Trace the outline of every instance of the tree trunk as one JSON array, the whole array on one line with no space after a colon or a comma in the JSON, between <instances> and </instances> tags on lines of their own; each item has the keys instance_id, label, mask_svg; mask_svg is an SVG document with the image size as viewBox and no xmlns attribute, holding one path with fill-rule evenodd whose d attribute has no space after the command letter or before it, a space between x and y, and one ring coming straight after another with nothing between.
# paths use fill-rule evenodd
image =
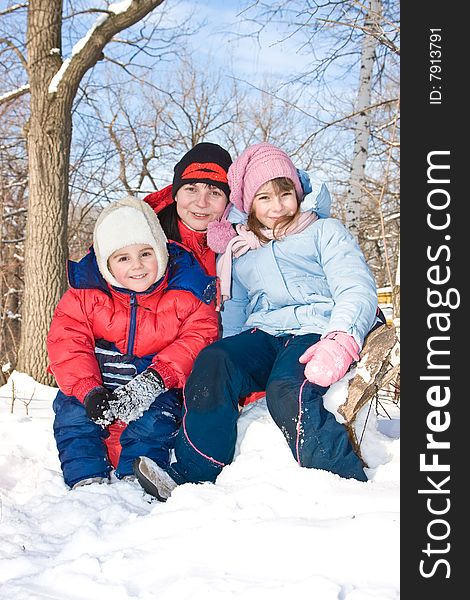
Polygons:
<instances>
[{"instance_id":1,"label":"tree trunk","mask_svg":"<svg viewBox=\"0 0 470 600\"><path fill-rule=\"evenodd\" d=\"M26 234L24 275L25 287L22 311L22 322L21 337L18 361L18 370L25 372L38 381L44 383L51 383L53 379L46 379L47 357L46 338L54 309L67 286L65 265L67 257L68 174L71 130L71 118L64 118L63 111L57 102L54 107L44 103L45 110L31 119L28 141L29 177L30 188ZM45 127L48 135L41 135ZM60 127L52 124L60 122Z\"/></svg>"},{"instance_id":2,"label":"tree trunk","mask_svg":"<svg viewBox=\"0 0 470 600\"><path fill-rule=\"evenodd\" d=\"M395 282L393 286L393 292L392 296L393 300L393 319L400 319L400 260L401 248L399 251L396 271L396 275Z\"/></svg>"},{"instance_id":3,"label":"tree trunk","mask_svg":"<svg viewBox=\"0 0 470 600\"><path fill-rule=\"evenodd\" d=\"M369 11L365 18L364 26L366 30L363 35L359 87L356 109L358 116L356 122L355 140L349 185L346 203L346 225L359 240L361 216L364 195L365 170L368 154L368 143L370 135L370 117L367 108L371 105L372 77L375 59L375 50L378 42L375 37L367 33L367 30L375 30L378 26L378 18L381 8L380 0L371 0L369 4Z\"/></svg>"},{"instance_id":4,"label":"tree trunk","mask_svg":"<svg viewBox=\"0 0 470 600\"><path fill-rule=\"evenodd\" d=\"M61 67L61 60L57 53L50 53L53 48L61 48L61 34L62 0L30 0L28 15L28 65L30 88L30 119L27 131L29 182L29 198L26 230L24 271L25 287L22 311L22 328L17 368L42 383L52 383L52 379L46 375L47 361L46 338L55 306L66 288L65 268L67 253L68 174L71 136L71 102L68 96L59 96L48 93L48 84Z\"/></svg>"}]
</instances>

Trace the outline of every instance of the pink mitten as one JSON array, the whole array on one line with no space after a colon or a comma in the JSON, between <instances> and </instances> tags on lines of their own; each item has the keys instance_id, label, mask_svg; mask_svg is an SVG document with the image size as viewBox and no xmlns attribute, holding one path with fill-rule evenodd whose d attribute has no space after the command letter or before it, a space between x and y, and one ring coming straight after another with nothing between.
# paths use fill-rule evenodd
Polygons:
<instances>
[{"instance_id":1,"label":"pink mitten","mask_svg":"<svg viewBox=\"0 0 470 600\"><path fill-rule=\"evenodd\" d=\"M336 331L330 333L318 342L309 347L299 359L299 363L307 363L304 372L306 378L312 383L325 387L329 386L343 377L346 373L352 362L359 360L359 348L354 338L350 335L340 331Z\"/></svg>"}]
</instances>

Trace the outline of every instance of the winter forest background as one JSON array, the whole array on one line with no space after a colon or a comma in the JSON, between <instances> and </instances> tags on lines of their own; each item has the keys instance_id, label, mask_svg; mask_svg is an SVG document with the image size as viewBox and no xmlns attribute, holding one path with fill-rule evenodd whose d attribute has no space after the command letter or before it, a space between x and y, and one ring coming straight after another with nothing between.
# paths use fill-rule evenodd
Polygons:
<instances>
[{"instance_id":1,"label":"winter forest background","mask_svg":"<svg viewBox=\"0 0 470 600\"><path fill-rule=\"evenodd\" d=\"M333 200L333 214L354 231L375 276L386 315L399 332L400 139L399 102L400 37L398 1L216 0L201 2L170 0L126 0L114 3L102 0L0 0L0 299L0 480L2 527L5 543L1 556L6 598L172 598L211 598L276 599L295 594L307 598L357 600L398 599L399 381L363 408L354 422L371 481L364 485L328 474L295 467L261 401L241 416L236 460L214 486L183 486L171 503L154 507L133 484L94 486L75 495L68 493L62 480L52 433L53 380L47 373L46 335L55 306L66 288L66 259L80 259L91 243L94 222L103 204L129 193L141 197L171 182L174 163L198 141L211 141L226 147L234 158L249 144L267 141L284 147L298 167L308 171L315 191L326 182ZM328 392L333 413L348 393L345 380Z\"/></svg>"},{"instance_id":2,"label":"winter forest background","mask_svg":"<svg viewBox=\"0 0 470 600\"><path fill-rule=\"evenodd\" d=\"M314 187L326 182L334 201L333 212L354 231L373 271L379 288L392 287L393 317L399 318L399 3L391 0L317 2L298 0L269 2L241 0L199 3L171 0L147 0L115 2L84 0L31 0L26 3L0 0L0 194L1 200L0 311L0 385L15 368L48 385L53 381L45 372L47 363L45 340L53 310L66 287L66 258L81 258L90 244L93 223L102 204L130 192L140 197L171 182L173 165L190 147L203 140L222 144L236 157L250 143L265 141L281 145L293 158L295 165L309 171Z\"/></svg>"}]
</instances>

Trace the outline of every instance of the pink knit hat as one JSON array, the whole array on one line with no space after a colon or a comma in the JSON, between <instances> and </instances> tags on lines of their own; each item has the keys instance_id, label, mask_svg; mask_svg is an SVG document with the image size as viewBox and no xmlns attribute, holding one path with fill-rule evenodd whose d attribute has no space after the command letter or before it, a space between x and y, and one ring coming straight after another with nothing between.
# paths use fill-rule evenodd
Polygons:
<instances>
[{"instance_id":1,"label":"pink knit hat","mask_svg":"<svg viewBox=\"0 0 470 600\"><path fill-rule=\"evenodd\" d=\"M265 142L250 146L232 163L228 170L228 180L231 191L230 200L237 208L247 214L250 212L254 197L258 189L272 179L280 177L287 177L293 182L298 197L302 199L303 193L300 181L295 167L288 155L281 149L271 144Z\"/></svg>"},{"instance_id":2,"label":"pink knit hat","mask_svg":"<svg viewBox=\"0 0 470 600\"><path fill-rule=\"evenodd\" d=\"M276 178L283 177L289 178L293 183L298 197L302 200L304 194L296 169L288 155L281 149L271 144L265 142L249 146L228 168L228 184L231 191L227 208L219 222L209 223L207 235L208 244L216 253L223 253L228 243L236 234L232 226L226 219L229 211L230 203L234 205L239 210L249 214L257 190L269 181Z\"/></svg>"}]
</instances>

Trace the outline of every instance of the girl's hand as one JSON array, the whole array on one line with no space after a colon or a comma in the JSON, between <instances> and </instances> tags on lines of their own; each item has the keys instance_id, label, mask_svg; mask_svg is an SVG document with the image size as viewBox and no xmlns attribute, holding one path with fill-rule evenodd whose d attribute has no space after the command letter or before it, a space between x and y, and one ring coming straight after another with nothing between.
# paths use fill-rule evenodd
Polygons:
<instances>
[{"instance_id":1,"label":"girl's hand","mask_svg":"<svg viewBox=\"0 0 470 600\"><path fill-rule=\"evenodd\" d=\"M322 339L308 348L299 359L300 363L306 364L304 372L305 376L310 382L324 387L328 387L340 379L345 375L353 361L359 360L359 348L354 338L350 335L340 331L336 331L330 333Z\"/></svg>"}]
</instances>

